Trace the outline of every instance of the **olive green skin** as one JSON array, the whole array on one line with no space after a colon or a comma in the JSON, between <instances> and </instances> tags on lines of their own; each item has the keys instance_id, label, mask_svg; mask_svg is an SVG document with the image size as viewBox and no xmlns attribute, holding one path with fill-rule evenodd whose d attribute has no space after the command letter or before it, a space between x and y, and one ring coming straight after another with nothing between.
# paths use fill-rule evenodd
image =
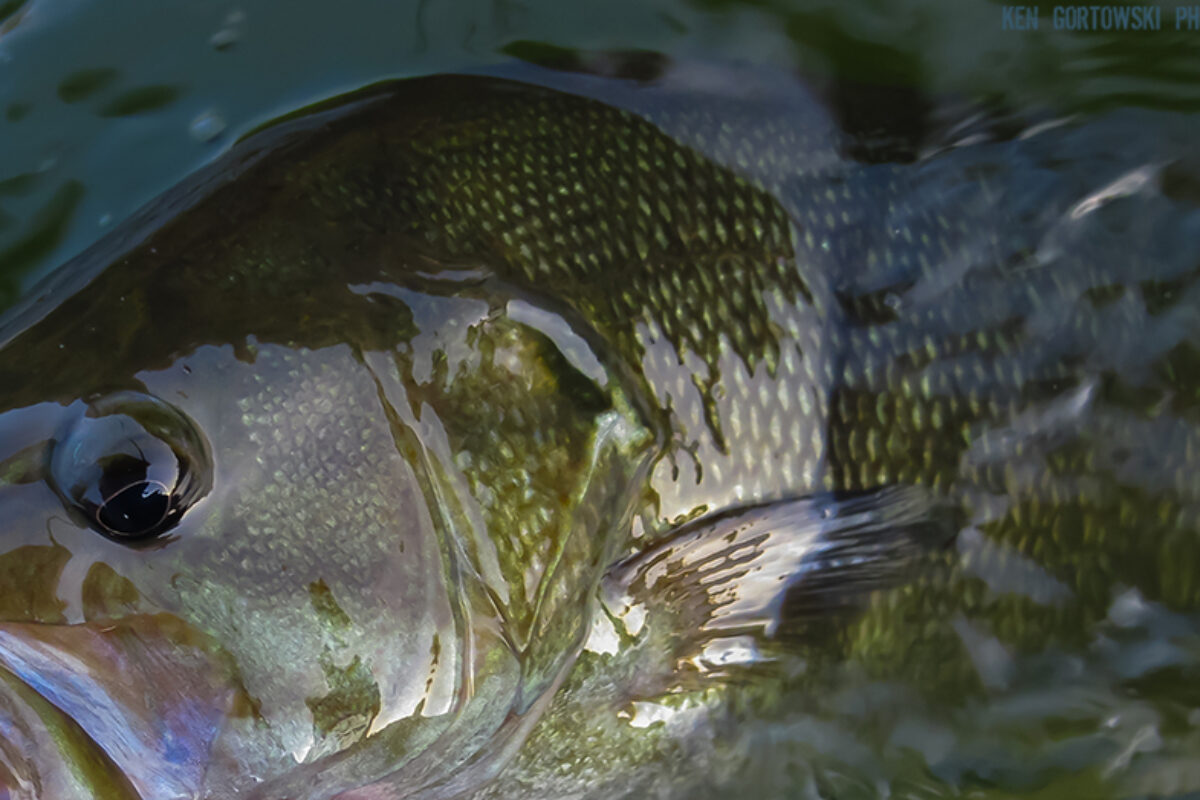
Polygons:
<instances>
[{"instance_id":1,"label":"olive green skin","mask_svg":"<svg viewBox=\"0 0 1200 800\"><path fill-rule=\"evenodd\" d=\"M849 796L989 787L970 769L929 771L959 745L1001 755L988 780L1009 793L1057 786L1116 796L1140 775L1109 768L1121 729L1105 740L1104 721L1133 702L1100 651L1114 598L1131 589L1164 613L1193 611L1197 603L1197 379L1196 272L1153 264L1140 229L1039 262L1038 235L1005 197L1006 179L958 185L980 163L951 155L922 168L846 162L824 126L751 118L751 135L701 104L636 113L579 96L494 79L446 76L385 85L262 131L67 270L91 280L11 316L0 337L0 414L122 390L154 393L193 417L212 443L216 486L161 549L130 550L64 518L59 499L27 475L1 491L20 541L2 566L7 622L109 622L163 612L184 625L189 646L224 667L224 698L204 796L323 797L378 779L443 796L480 789L486 796L669 795L753 785L780 797L806 784ZM598 583L611 562L705 512L828 491L854 491L893 484L924 484L964 510L971 534L915 566L908 584L872 595L860 614L785 618L769 662L700 677L669 663L670 621L621 638L618 652L584 651ZM1086 661L1101 697L1063 723L1032 714L1020 742L999 722L971 726L978 709L1036 683L1039 665ZM457 666L435 693L444 705L380 735L372 722L405 687L392 660L431 650L429 687L445 661ZM1139 677L1137 707L1167 725L1189 714L1176 689L1195 669ZM1096 752L1064 779L1052 744L1075 734ZM632 703L655 700L685 709L676 722L630 725ZM945 731L939 753L903 748L905 724ZM977 660L981 640L1008 658L998 678ZM1164 195L1163 225L1185 216L1188 202ZM877 711L846 710L870 691L884 692ZM308 736L311 759L293 770L286 758ZM1183 733L1160 756L1190 752ZM81 602L63 603L68 576ZM1131 285L1146 274L1171 287ZM510 768L492 780L528 733Z\"/></svg>"}]
</instances>

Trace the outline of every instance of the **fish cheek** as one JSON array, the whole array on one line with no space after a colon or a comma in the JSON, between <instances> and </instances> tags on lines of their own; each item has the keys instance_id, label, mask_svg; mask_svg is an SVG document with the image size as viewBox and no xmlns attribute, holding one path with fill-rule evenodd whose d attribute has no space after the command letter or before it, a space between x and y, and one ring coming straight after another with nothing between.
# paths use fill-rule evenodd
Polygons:
<instances>
[{"instance_id":1,"label":"fish cheek","mask_svg":"<svg viewBox=\"0 0 1200 800\"><path fill-rule=\"evenodd\" d=\"M62 504L44 480L47 439L51 436L62 408L55 403L0 412L0 622L39 622L60 624L66 621L67 604L60 595L59 586L65 568L73 554L69 537L55 537L52 529L57 518L63 516Z\"/></svg>"},{"instance_id":2,"label":"fish cheek","mask_svg":"<svg viewBox=\"0 0 1200 800\"><path fill-rule=\"evenodd\" d=\"M398 450L376 382L348 344L311 350L261 343L250 359L239 359L230 348L202 348L166 372L140 375L151 391L172 394L209 436L216 466L213 491L162 552L145 554L161 563L140 569L136 583L152 598L212 635L234 656L247 690L289 759L312 759L338 750L378 727L416 712L439 713L450 707L456 634L442 559L411 465Z\"/></svg>"},{"instance_id":3,"label":"fish cheek","mask_svg":"<svg viewBox=\"0 0 1200 800\"><path fill-rule=\"evenodd\" d=\"M0 487L0 517L3 521L3 550L0 554L0 622L62 624L74 624L82 621L78 599L80 584L87 566L103 556L109 543L100 541L93 532L78 527L68 519L60 500L47 485L40 481Z\"/></svg>"},{"instance_id":4,"label":"fish cheek","mask_svg":"<svg viewBox=\"0 0 1200 800\"><path fill-rule=\"evenodd\" d=\"M84 618L89 621L121 618L144 610L141 601L141 595L132 581L117 572L106 563L97 562L88 570L81 587L81 601Z\"/></svg>"},{"instance_id":5,"label":"fish cheek","mask_svg":"<svg viewBox=\"0 0 1200 800\"><path fill-rule=\"evenodd\" d=\"M66 547L55 545L27 545L16 547L0 556L0 620L7 622L35 622L57 624L65 622L66 603L58 596L57 590L64 567L71 558L71 553Z\"/></svg>"}]
</instances>

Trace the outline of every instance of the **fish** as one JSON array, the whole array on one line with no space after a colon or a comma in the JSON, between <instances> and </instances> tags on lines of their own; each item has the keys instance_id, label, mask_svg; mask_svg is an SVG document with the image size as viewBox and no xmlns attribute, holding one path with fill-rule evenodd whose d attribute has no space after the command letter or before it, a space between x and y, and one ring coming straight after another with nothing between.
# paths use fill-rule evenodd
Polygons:
<instances>
[{"instance_id":1,"label":"fish","mask_svg":"<svg viewBox=\"0 0 1200 800\"><path fill-rule=\"evenodd\" d=\"M783 95L537 71L505 75L441 75L386 82L298 110L255 131L71 261L0 318L0 785L11 798L346 800L471 797L904 796L1063 794L1117 796L1191 791L1196 667L1200 486L1194 478L1200 418L1200 221L1182 139L1159 116L1057 121L1013 134L967 123L904 151L859 147L822 100L790 86Z\"/></svg>"}]
</instances>

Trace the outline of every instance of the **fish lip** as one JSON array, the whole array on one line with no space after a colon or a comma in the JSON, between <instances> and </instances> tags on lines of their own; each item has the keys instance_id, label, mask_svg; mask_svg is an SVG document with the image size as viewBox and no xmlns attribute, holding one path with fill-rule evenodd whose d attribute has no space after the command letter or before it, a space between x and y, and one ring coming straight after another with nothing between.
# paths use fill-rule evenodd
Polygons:
<instances>
[{"instance_id":1,"label":"fish lip","mask_svg":"<svg viewBox=\"0 0 1200 800\"><path fill-rule=\"evenodd\" d=\"M202 638L179 620L166 614L139 614L124 618L71 624L0 621L0 669L72 721L118 770L139 797L202 797L209 755L228 718L234 715L238 687L220 653L211 652Z\"/></svg>"}]
</instances>

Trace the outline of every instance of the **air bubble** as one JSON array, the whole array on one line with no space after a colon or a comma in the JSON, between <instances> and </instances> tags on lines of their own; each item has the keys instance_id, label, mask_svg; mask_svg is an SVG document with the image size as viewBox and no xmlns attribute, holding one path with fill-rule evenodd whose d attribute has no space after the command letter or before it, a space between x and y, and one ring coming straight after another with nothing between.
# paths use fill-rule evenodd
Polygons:
<instances>
[{"instance_id":1,"label":"air bubble","mask_svg":"<svg viewBox=\"0 0 1200 800\"><path fill-rule=\"evenodd\" d=\"M202 143L208 143L213 141L225 131L227 124L219 114L210 110L203 113L193 119L189 126L189 132L194 139Z\"/></svg>"},{"instance_id":2,"label":"air bubble","mask_svg":"<svg viewBox=\"0 0 1200 800\"><path fill-rule=\"evenodd\" d=\"M226 16L221 29L210 37L210 43L213 48L222 51L230 49L243 35L246 16L241 10L233 10Z\"/></svg>"}]
</instances>

